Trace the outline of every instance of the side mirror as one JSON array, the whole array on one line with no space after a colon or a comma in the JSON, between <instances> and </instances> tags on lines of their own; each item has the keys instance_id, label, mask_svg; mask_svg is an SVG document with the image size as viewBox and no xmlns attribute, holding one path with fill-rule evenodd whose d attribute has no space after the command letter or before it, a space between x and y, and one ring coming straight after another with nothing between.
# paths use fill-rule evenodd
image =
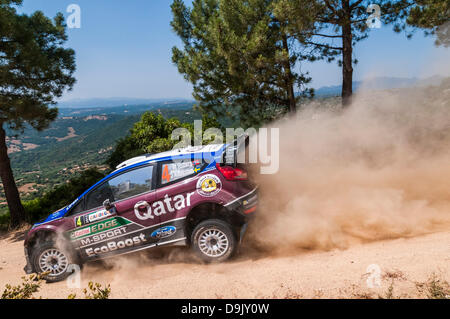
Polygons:
<instances>
[{"instance_id":1,"label":"side mirror","mask_svg":"<svg viewBox=\"0 0 450 319\"><path fill-rule=\"evenodd\" d=\"M105 210L110 211L113 207L114 209L114 205L110 203L110 201L111 200L107 199L103 202L103 205L105 209Z\"/></svg>"}]
</instances>

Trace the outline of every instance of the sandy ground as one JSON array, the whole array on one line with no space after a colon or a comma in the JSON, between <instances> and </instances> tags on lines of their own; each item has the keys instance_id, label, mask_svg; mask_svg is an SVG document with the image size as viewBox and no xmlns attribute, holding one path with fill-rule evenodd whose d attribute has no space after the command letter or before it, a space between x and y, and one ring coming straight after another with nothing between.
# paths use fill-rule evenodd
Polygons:
<instances>
[{"instance_id":1,"label":"sandy ground","mask_svg":"<svg viewBox=\"0 0 450 319\"><path fill-rule=\"evenodd\" d=\"M111 284L112 298L345 298L386 297L392 284L394 297L423 297L416 287L416 282L424 282L434 273L442 280L450 281L450 232L441 232L417 237L375 242L352 246L344 250L320 251L300 251L289 256L268 256L244 247L240 254L233 261L222 264L210 265L199 264L192 260L185 249L177 248L171 250L135 255L113 259L106 264L93 264L85 266L81 274L81 288L69 289L66 282L43 285L40 295L46 298L63 298L74 293L79 297L83 297L82 288L86 286L88 281ZM8 283L17 284L23 274L24 259L21 233L16 233L0 239L0 288ZM368 282L372 284L373 288L368 288ZM378 287L376 278L380 279Z\"/></svg>"}]
</instances>

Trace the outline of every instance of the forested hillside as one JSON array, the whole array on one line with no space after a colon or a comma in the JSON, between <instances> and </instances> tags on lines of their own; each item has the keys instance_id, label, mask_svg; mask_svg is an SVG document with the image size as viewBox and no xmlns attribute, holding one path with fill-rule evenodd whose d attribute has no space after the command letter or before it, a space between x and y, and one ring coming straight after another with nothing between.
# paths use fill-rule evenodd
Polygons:
<instances>
[{"instance_id":1,"label":"forested hillside","mask_svg":"<svg viewBox=\"0 0 450 319\"><path fill-rule=\"evenodd\" d=\"M165 105L141 105L137 106L79 109L61 108L59 118L53 122L49 128L40 132L28 128L19 138L9 138L7 142L15 177L23 200L27 201L39 197L44 193L78 175L83 171L94 167L103 171L109 168L104 164L117 141L128 134L134 123L138 121L145 110L160 114L166 118L176 117L182 122L191 122L195 119L201 119L201 114L193 109L192 103L180 103L169 107ZM3 194L0 198L0 212L7 209Z\"/></svg>"}]
</instances>

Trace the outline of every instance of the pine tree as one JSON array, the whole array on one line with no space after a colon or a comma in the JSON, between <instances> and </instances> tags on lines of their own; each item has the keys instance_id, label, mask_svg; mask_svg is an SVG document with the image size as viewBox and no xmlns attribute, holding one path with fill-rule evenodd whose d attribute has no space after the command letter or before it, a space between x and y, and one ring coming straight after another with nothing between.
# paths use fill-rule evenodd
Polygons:
<instances>
[{"instance_id":1,"label":"pine tree","mask_svg":"<svg viewBox=\"0 0 450 319\"><path fill-rule=\"evenodd\" d=\"M426 35L431 35L437 37L435 42L438 46L442 45L446 47L450 46L450 1L446 0L402 0L401 2L393 4L389 11L397 12L397 15L392 16L387 16L387 22L390 23L394 22L394 30L398 32L405 31L409 39L417 29L423 29Z\"/></svg>"},{"instance_id":2,"label":"pine tree","mask_svg":"<svg viewBox=\"0 0 450 319\"><path fill-rule=\"evenodd\" d=\"M183 42L183 49L175 47L173 51L173 62L177 65L179 70L194 87L194 97L199 103L199 107L206 112L211 112L216 116L225 115L229 116L238 115L243 125L258 125L285 112L295 112L298 98L294 90L301 88L306 96L310 92L304 88L310 80L306 75L298 72L296 67L299 62L299 55L295 48L295 38L290 34L285 21L274 15L273 0L194 0L191 8L186 7L182 0L174 0L172 5L173 17L171 24L174 30Z\"/></svg>"},{"instance_id":3,"label":"pine tree","mask_svg":"<svg viewBox=\"0 0 450 319\"><path fill-rule=\"evenodd\" d=\"M28 125L38 130L44 129L57 117L57 109L50 106L55 104L55 99L61 96L65 89L70 89L76 80L72 77L75 70L74 50L62 47L67 39L63 15L59 14L52 20L44 16L42 12L38 11L31 15L18 14L15 7L21 4L23 0L0 0L0 174L11 217L11 226L16 227L26 220L25 212L20 200L20 196L13 175L7 150L5 129L9 128L20 133Z\"/></svg>"},{"instance_id":4,"label":"pine tree","mask_svg":"<svg viewBox=\"0 0 450 319\"><path fill-rule=\"evenodd\" d=\"M342 90L341 94L343 106L347 106L351 103L353 76L353 65L358 62L354 57L354 47L356 43L368 37L370 28L369 14L373 12L370 6L378 6L381 19L385 22L392 23L400 20L411 5L407 0L394 1L378 0L277 0L276 11L287 16L288 25L301 43L310 48L304 53L304 57L312 61L325 59L329 62L334 61L339 56L338 63L342 70Z\"/></svg>"}]
</instances>

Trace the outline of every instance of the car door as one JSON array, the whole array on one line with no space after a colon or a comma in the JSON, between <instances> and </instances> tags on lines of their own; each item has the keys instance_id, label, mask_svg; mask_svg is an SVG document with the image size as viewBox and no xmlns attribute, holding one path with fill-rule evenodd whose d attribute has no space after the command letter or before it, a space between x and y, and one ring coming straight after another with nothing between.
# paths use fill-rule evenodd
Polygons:
<instances>
[{"instance_id":1,"label":"car door","mask_svg":"<svg viewBox=\"0 0 450 319\"><path fill-rule=\"evenodd\" d=\"M112 190L115 200L114 205L118 216L131 222L129 228L129 232L133 234L142 233L145 235L145 244L153 244L158 240L150 236L152 229L160 223L160 217L154 214L151 204L155 198L155 186L156 164L151 164L132 169L109 180L109 184Z\"/></svg>"},{"instance_id":2,"label":"car door","mask_svg":"<svg viewBox=\"0 0 450 319\"><path fill-rule=\"evenodd\" d=\"M144 203L152 203L154 196L154 165L149 165L127 170L108 179L84 196L80 205L84 206L83 212L73 217L73 228L70 232L69 236L83 259L93 259L104 258L112 255L125 253L155 245L157 239L150 236L150 228L154 225L160 223L159 218L137 218L141 216L147 217ZM107 198L113 207L107 210L102 204Z\"/></svg>"},{"instance_id":3,"label":"car door","mask_svg":"<svg viewBox=\"0 0 450 319\"><path fill-rule=\"evenodd\" d=\"M185 240L186 236L184 232L185 219L191 208L193 198L196 188L196 181L195 176L204 168L205 164L202 160L197 160L192 158L181 161L170 161L160 162L158 166L157 189L155 195L155 203L162 208L160 213L161 223L161 227L155 231L160 239L158 245Z\"/></svg>"}]
</instances>

